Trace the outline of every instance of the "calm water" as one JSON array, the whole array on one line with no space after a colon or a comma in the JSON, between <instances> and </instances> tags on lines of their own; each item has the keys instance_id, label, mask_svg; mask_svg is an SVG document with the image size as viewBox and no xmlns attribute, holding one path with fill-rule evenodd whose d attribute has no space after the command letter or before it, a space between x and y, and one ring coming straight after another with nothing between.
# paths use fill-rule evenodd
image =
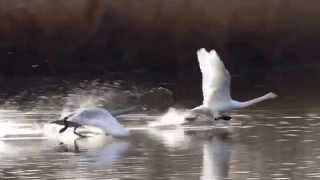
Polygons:
<instances>
[{"instance_id":1,"label":"calm water","mask_svg":"<svg viewBox=\"0 0 320 180\"><path fill-rule=\"evenodd\" d=\"M120 121L131 130L131 137L121 140L99 135L90 138L80 139L67 134L63 137L57 138L49 138L43 134L49 122L60 117L61 113L82 106L101 106L113 110L124 108L139 102L131 96L138 96L150 87L131 84L125 87L123 82L110 83L99 81L82 81L78 83L49 81L38 85L24 88L15 91L8 89L3 91L1 95L0 120L0 179L121 179L126 180L139 179L166 179L190 180L197 179L209 180L232 179L267 179L283 180L288 179L320 179L320 145L318 141L320 137L320 108L313 100L306 97L286 96L242 111L234 112L232 123L227 125L218 123L214 124L204 121L197 123L180 126L171 126L159 128L152 128L147 126L148 122L154 121L157 116L161 115L161 111L147 110L118 117Z\"/></svg>"}]
</instances>

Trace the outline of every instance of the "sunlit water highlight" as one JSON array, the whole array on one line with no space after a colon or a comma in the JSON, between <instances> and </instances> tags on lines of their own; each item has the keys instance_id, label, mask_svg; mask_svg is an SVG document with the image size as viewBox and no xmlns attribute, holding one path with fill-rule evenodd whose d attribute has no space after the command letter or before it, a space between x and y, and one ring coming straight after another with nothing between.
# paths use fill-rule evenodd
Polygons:
<instances>
[{"instance_id":1,"label":"sunlit water highlight","mask_svg":"<svg viewBox=\"0 0 320 180\"><path fill-rule=\"evenodd\" d=\"M237 180L248 179L316 179L320 177L320 146L318 142L320 138L320 109L311 103L310 107L301 108L299 103L293 103L286 107L279 106L291 102L284 98L245 110L232 113L233 120L228 124L220 122L211 122L205 119L191 123L187 123L181 118L188 112L183 109L171 109L167 112L141 111L117 117L130 131L130 137L123 139L118 139L96 133L90 137L82 139L74 135L71 129L62 134L57 133L61 126L49 124L49 122L60 118L62 113L84 106L89 107L93 106L104 107L113 110L135 104L126 100L125 96L139 93L138 90L123 89L119 86L115 86L109 83L102 83L86 81L65 91L55 91L50 89L34 91L34 98L28 99L30 92L26 91L3 101L0 112L0 179L147 179L185 179L189 180L197 179L210 180L233 179ZM89 98L84 98L87 93Z\"/></svg>"}]
</instances>

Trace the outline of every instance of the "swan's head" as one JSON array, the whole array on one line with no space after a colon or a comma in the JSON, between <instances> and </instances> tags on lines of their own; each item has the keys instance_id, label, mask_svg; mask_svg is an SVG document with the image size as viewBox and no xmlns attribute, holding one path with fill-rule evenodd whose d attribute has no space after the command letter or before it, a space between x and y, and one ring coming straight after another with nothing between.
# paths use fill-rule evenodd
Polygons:
<instances>
[{"instance_id":1,"label":"swan's head","mask_svg":"<svg viewBox=\"0 0 320 180\"><path fill-rule=\"evenodd\" d=\"M278 95L272 92L269 93L264 96L269 99L274 99L278 97Z\"/></svg>"}]
</instances>

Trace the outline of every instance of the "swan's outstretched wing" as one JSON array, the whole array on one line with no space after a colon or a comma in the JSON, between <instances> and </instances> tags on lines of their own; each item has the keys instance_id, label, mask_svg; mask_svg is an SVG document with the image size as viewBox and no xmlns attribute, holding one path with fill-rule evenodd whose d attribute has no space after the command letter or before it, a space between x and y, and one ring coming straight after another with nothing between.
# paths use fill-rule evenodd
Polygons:
<instances>
[{"instance_id":1,"label":"swan's outstretched wing","mask_svg":"<svg viewBox=\"0 0 320 180\"><path fill-rule=\"evenodd\" d=\"M97 108L95 109L86 109L80 110L73 115L69 120L70 121L78 123L82 125L86 125L93 126L97 127L101 129L107 134L118 137L128 136L129 133L127 129L120 124L107 110Z\"/></svg>"},{"instance_id":2,"label":"swan's outstretched wing","mask_svg":"<svg viewBox=\"0 0 320 180\"><path fill-rule=\"evenodd\" d=\"M202 74L202 79L203 101L203 105L211 106L215 104L223 103L228 101L231 99L230 94L230 83L231 79L228 71L225 67L219 56L217 54L215 50L208 52L203 48L199 50L198 49L197 54L199 63Z\"/></svg>"}]
</instances>

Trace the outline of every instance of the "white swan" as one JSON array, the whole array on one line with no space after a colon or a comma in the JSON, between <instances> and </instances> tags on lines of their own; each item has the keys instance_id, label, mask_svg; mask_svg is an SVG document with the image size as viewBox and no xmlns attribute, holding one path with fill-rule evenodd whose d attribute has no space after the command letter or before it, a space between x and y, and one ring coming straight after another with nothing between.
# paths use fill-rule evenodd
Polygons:
<instances>
[{"instance_id":1,"label":"white swan","mask_svg":"<svg viewBox=\"0 0 320 180\"><path fill-rule=\"evenodd\" d=\"M231 78L229 73L225 66L214 49L208 52L203 48L197 51L198 60L202 76L203 104L191 110L191 113L196 115L200 113L206 114L213 117L217 120L218 119L230 120L232 118L222 114L230 111L234 109L238 109L247 107L266 100L275 98L278 96L272 92L260 97L247 101L243 102L237 101L232 99L230 95L230 88ZM191 120L195 119L194 117L189 119Z\"/></svg>"},{"instance_id":2,"label":"white swan","mask_svg":"<svg viewBox=\"0 0 320 180\"><path fill-rule=\"evenodd\" d=\"M99 128L104 131L107 135L110 135L116 137L125 137L129 135L129 131L124 127L112 116L110 112L104 109L98 108L93 108L89 109L80 109L74 112L63 118L63 120L53 121L52 123L60 124L66 126L59 131L61 133L65 131L68 127L74 127L74 133L80 136L82 136L80 134L76 132L76 129L81 126L87 125L89 126L93 126Z\"/></svg>"}]
</instances>

